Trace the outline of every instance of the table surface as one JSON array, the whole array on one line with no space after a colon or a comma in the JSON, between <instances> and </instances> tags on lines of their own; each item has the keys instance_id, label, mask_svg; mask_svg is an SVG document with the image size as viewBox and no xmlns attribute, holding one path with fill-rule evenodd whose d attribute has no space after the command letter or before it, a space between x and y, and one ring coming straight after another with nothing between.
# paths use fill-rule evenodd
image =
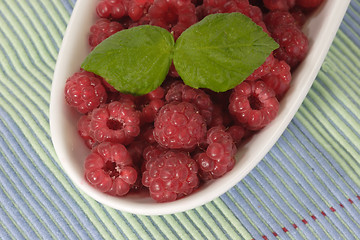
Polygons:
<instances>
[{"instance_id":1,"label":"table surface","mask_svg":"<svg viewBox=\"0 0 360 240\"><path fill-rule=\"evenodd\" d=\"M40 1L0 0L0 239L241 239L360 239L360 69L360 0L352 0L335 39L311 89L295 117L272 149L249 175L230 190L210 203L187 212L161 216L146 216L130 214L112 209L97 202L78 190L62 170L52 144L49 125L49 106L53 72L62 38L76 0L44 0Z\"/></svg>"}]
</instances>

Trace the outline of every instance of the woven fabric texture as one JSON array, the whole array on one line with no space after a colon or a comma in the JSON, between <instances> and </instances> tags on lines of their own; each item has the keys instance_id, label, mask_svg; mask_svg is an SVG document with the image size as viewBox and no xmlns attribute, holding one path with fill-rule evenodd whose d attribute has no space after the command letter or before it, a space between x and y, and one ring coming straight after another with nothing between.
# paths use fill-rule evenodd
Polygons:
<instances>
[{"instance_id":1,"label":"woven fabric texture","mask_svg":"<svg viewBox=\"0 0 360 240\"><path fill-rule=\"evenodd\" d=\"M192 210L171 215L155 216L135 215L115 210L99 203L77 189L64 172L54 150L50 134L49 119L50 93L55 64L64 33L76 0L0 0L0 239L203 239L360 239L360 35L360 0L352 0L336 37L311 89L295 117L272 149L257 166L239 183L223 195L207 204Z\"/></svg>"}]
</instances>

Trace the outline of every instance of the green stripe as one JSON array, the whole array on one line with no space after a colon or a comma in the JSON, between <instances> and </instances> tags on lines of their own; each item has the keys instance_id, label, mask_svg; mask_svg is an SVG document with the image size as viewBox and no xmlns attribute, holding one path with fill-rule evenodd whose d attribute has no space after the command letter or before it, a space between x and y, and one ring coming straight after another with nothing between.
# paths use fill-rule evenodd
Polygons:
<instances>
[{"instance_id":1,"label":"green stripe","mask_svg":"<svg viewBox=\"0 0 360 240\"><path fill-rule=\"evenodd\" d=\"M216 216L218 221L222 226L223 228L229 235L231 239L235 239L241 236L243 239L246 238L250 238L250 235L242 225L239 220L235 217L233 213L225 204L220 198L217 198L213 200L213 201L206 205L212 213Z\"/></svg>"},{"instance_id":2,"label":"green stripe","mask_svg":"<svg viewBox=\"0 0 360 240\"><path fill-rule=\"evenodd\" d=\"M53 72L52 70L55 63L55 58L58 53L58 48L55 47L53 42L51 41L52 37L43 28L39 21L34 21L38 19L33 17L39 15L34 12L29 5L21 9L16 3L10 1L11 10L15 15L3 13L3 16L7 18L9 23L10 23L11 29L6 26L2 25L2 28L6 29L6 33L9 34L15 31L16 35L15 39L21 38L25 42L28 50L30 54L34 59L34 63L42 63L42 68L46 67L44 70L46 71L47 75L52 76ZM41 52L41 55L44 59L41 61L37 54ZM22 2L26 4L27 0ZM29 56L23 55L24 58ZM24 13L28 13L28 15L24 15ZM15 16L21 16L17 18Z\"/></svg>"}]
</instances>

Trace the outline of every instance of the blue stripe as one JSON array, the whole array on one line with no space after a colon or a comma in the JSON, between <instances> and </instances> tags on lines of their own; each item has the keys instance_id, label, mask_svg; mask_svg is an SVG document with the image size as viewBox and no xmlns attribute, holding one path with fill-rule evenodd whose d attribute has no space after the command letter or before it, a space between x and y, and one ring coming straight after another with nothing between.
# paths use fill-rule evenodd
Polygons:
<instances>
[{"instance_id":1,"label":"blue stripe","mask_svg":"<svg viewBox=\"0 0 360 240\"><path fill-rule=\"evenodd\" d=\"M30 237L33 237L33 239L37 239L38 235L34 232L19 212L19 208L16 207L14 201L13 201L6 196L4 192L2 187L0 185L0 199L1 197L3 203L7 203L5 204L1 204L0 207L0 219L8 231L10 231L13 236L16 239L22 239L26 237L22 234L26 231L26 235ZM4 159L3 158L1 151L0 152L0 159ZM2 175L0 175L0 180L1 182ZM15 221L16 225L12 222Z\"/></svg>"},{"instance_id":2,"label":"blue stripe","mask_svg":"<svg viewBox=\"0 0 360 240\"><path fill-rule=\"evenodd\" d=\"M220 197L233 213L243 225L245 228L251 235L254 239L262 239L262 235L260 235L258 231L255 229L254 225L257 226L257 224L253 224L250 220L253 221L253 219L247 217L241 212L240 207L242 210L246 209L239 204L244 203L242 200L240 195L236 200L233 195L234 194L231 194L232 191L236 191L235 186L231 189L226 193L220 196ZM234 197L235 202L229 197L230 195L233 199ZM255 214L254 214L250 216L255 216Z\"/></svg>"}]
</instances>

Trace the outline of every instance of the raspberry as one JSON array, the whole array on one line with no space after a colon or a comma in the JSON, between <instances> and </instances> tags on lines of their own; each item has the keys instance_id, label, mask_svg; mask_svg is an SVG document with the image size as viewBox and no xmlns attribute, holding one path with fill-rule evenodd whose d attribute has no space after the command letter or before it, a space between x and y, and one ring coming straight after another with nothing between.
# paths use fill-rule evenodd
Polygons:
<instances>
[{"instance_id":1,"label":"raspberry","mask_svg":"<svg viewBox=\"0 0 360 240\"><path fill-rule=\"evenodd\" d=\"M92 149L97 143L90 135L90 122L91 120L89 116L87 115L82 115L78 121L77 125L78 133L85 143L88 148Z\"/></svg>"},{"instance_id":2,"label":"raspberry","mask_svg":"<svg viewBox=\"0 0 360 240\"><path fill-rule=\"evenodd\" d=\"M206 133L206 124L204 118L200 114L197 109L193 104L186 102L173 102L165 105L161 108L156 118L154 124L154 137L157 143L161 146L165 148L178 149L192 149L196 147L205 137Z\"/></svg>"},{"instance_id":3,"label":"raspberry","mask_svg":"<svg viewBox=\"0 0 360 240\"><path fill-rule=\"evenodd\" d=\"M94 48L104 40L110 36L123 29L123 27L119 22L113 21L108 20L110 19L100 18L102 19L97 20L95 24L91 26L90 31L89 39L89 43L92 49Z\"/></svg>"},{"instance_id":4,"label":"raspberry","mask_svg":"<svg viewBox=\"0 0 360 240\"><path fill-rule=\"evenodd\" d=\"M296 26L296 21L292 14L288 11L271 11L264 15L264 21L268 30L271 32L275 29L285 25L286 26L291 26L298 27Z\"/></svg>"},{"instance_id":5,"label":"raspberry","mask_svg":"<svg viewBox=\"0 0 360 240\"><path fill-rule=\"evenodd\" d=\"M96 9L96 11L97 15L101 18L106 18L113 19L117 20L120 19L126 15L126 11L127 5L126 7L127 0L102 0L97 4Z\"/></svg>"},{"instance_id":6,"label":"raspberry","mask_svg":"<svg viewBox=\"0 0 360 240\"><path fill-rule=\"evenodd\" d=\"M269 13L264 17L264 21L273 38L280 46L279 48L274 51L274 57L285 61L291 66L289 67L295 68L305 57L307 53L308 49L308 40L305 34L301 31L300 27L295 19L291 13L286 11L274 11Z\"/></svg>"},{"instance_id":7,"label":"raspberry","mask_svg":"<svg viewBox=\"0 0 360 240\"><path fill-rule=\"evenodd\" d=\"M291 14L295 20L296 24L300 27L302 27L305 23L307 19L307 17L305 13L302 9L298 7L295 7L290 10L290 12Z\"/></svg>"},{"instance_id":8,"label":"raspberry","mask_svg":"<svg viewBox=\"0 0 360 240\"><path fill-rule=\"evenodd\" d=\"M322 0L296 0L296 5L298 5L300 7L307 9L312 9L317 7L324 1Z\"/></svg>"},{"instance_id":9,"label":"raspberry","mask_svg":"<svg viewBox=\"0 0 360 240\"><path fill-rule=\"evenodd\" d=\"M79 112L84 114L98 107L101 104L106 102L107 96L106 90L102 84L102 78L90 72L82 71L75 73L67 79L65 86L65 99L68 105L75 108Z\"/></svg>"},{"instance_id":10,"label":"raspberry","mask_svg":"<svg viewBox=\"0 0 360 240\"><path fill-rule=\"evenodd\" d=\"M258 80L259 81L245 81L235 87L230 97L229 111L236 119L239 123L244 125L247 128L251 130L258 130L264 127L270 123L276 116L279 108L279 103L275 96L275 92L262 81Z\"/></svg>"},{"instance_id":11,"label":"raspberry","mask_svg":"<svg viewBox=\"0 0 360 240\"><path fill-rule=\"evenodd\" d=\"M244 138L245 134L245 130L242 126L238 125L234 125L230 127L226 130L229 134L230 134L235 144L236 143L240 143L243 138Z\"/></svg>"},{"instance_id":12,"label":"raspberry","mask_svg":"<svg viewBox=\"0 0 360 240\"><path fill-rule=\"evenodd\" d=\"M164 105L165 104L163 100L161 99L153 99L146 105L142 108L141 115L141 122L149 123L154 122L156 116L159 111Z\"/></svg>"},{"instance_id":13,"label":"raspberry","mask_svg":"<svg viewBox=\"0 0 360 240\"><path fill-rule=\"evenodd\" d=\"M193 104L199 109L200 113L204 118L207 124L211 124L211 119L213 108L213 104L210 98L210 96L200 89L196 89L184 84L179 81L175 81L177 82L172 83L169 88L165 97L166 102L171 102L175 101L182 102L180 101L188 102Z\"/></svg>"},{"instance_id":14,"label":"raspberry","mask_svg":"<svg viewBox=\"0 0 360 240\"><path fill-rule=\"evenodd\" d=\"M134 108L134 106L131 101L115 101L103 105L89 113L90 121L90 134L91 138L98 142L115 142L123 144L129 144L140 132L140 117L139 113Z\"/></svg>"},{"instance_id":15,"label":"raspberry","mask_svg":"<svg viewBox=\"0 0 360 240\"><path fill-rule=\"evenodd\" d=\"M137 176L137 171L132 166L132 160L126 148L121 144L110 143L102 143L95 147L88 156L85 161L85 177L88 182L97 189L108 194L118 196L122 196L128 193L132 185L136 182Z\"/></svg>"},{"instance_id":16,"label":"raspberry","mask_svg":"<svg viewBox=\"0 0 360 240\"><path fill-rule=\"evenodd\" d=\"M194 157L195 161L199 164L199 174L201 179L206 180L215 179L220 177L232 169L235 163L235 159L234 156L236 152L236 147L232 138L230 134L225 131L223 127L218 126L212 128L208 130L207 135L207 143L208 145L205 152L197 153Z\"/></svg>"},{"instance_id":17,"label":"raspberry","mask_svg":"<svg viewBox=\"0 0 360 240\"><path fill-rule=\"evenodd\" d=\"M189 0L154 0L154 3L150 7L148 13L150 20L150 24L162 27L173 33L175 40L179 37L182 32L193 24L197 22L197 18L195 9L195 5Z\"/></svg>"},{"instance_id":18,"label":"raspberry","mask_svg":"<svg viewBox=\"0 0 360 240\"><path fill-rule=\"evenodd\" d=\"M273 53L271 53L266 59L264 63L251 74L246 80L251 81L259 79L263 76L267 75L271 70L276 60L273 55Z\"/></svg>"},{"instance_id":19,"label":"raspberry","mask_svg":"<svg viewBox=\"0 0 360 240\"><path fill-rule=\"evenodd\" d=\"M277 61L274 65L274 67L272 68L270 73L265 76L264 76L260 79L267 85L274 90L279 101L281 99L289 88L292 77L290 70L290 67L286 62L282 61Z\"/></svg>"},{"instance_id":20,"label":"raspberry","mask_svg":"<svg viewBox=\"0 0 360 240\"><path fill-rule=\"evenodd\" d=\"M295 68L305 57L308 51L308 39L304 33L298 28L294 28L293 26L283 26L276 29L272 31L271 35L274 39L280 46L279 48L274 51L274 56L280 60L283 60L290 65L291 68Z\"/></svg>"},{"instance_id":21,"label":"raspberry","mask_svg":"<svg viewBox=\"0 0 360 240\"><path fill-rule=\"evenodd\" d=\"M198 167L195 161L187 153L179 151L169 150L163 150L165 151L158 150L156 155L153 154L147 161L143 174L142 181L143 185L149 188L151 198L152 198L157 202L170 202L192 193L194 189L198 187L199 183L199 179L197 175Z\"/></svg>"},{"instance_id":22,"label":"raspberry","mask_svg":"<svg viewBox=\"0 0 360 240\"><path fill-rule=\"evenodd\" d=\"M295 1L297 0L263 0L263 2L266 8L273 11L274 10L283 10L287 11L293 7L295 6Z\"/></svg>"},{"instance_id":23,"label":"raspberry","mask_svg":"<svg viewBox=\"0 0 360 240\"><path fill-rule=\"evenodd\" d=\"M165 94L165 92L164 88L160 87L159 87L154 90L146 94L146 96L149 100L160 99L164 98Z\"/></svg>"}]
</instances>

